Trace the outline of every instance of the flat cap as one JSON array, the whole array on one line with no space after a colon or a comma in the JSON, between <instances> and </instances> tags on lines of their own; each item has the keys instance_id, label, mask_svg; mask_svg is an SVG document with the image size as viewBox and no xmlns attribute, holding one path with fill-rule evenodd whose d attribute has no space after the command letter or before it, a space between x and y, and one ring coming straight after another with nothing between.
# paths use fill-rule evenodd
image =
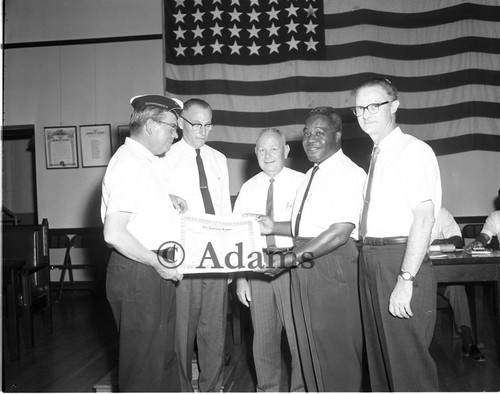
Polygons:
<instances>
[{"instance_id":1,"label":"flat cap","mask_svg":"<svg viewBox=\"0 0 500 394\"><path fill-rule=\"evenodd\" d=\"M179 99L173 98L169 98L165 96L159 95L141 95L130 98L130 103L135 110L138 110L146 106L154 106L162 108L168 111L181 111L183 107L183 103Z\"/></svg>"}]
</instances>

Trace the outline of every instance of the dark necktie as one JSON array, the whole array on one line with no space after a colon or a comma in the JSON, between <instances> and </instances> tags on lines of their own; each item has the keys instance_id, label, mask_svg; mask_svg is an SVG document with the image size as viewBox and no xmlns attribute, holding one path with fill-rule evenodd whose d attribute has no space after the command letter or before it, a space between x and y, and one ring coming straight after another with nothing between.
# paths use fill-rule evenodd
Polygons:
<instances>
[{"instance_id":1,"label":"dark necktie","mask_svg":"<svg viewBox=\"0 0 500 394\"><path fill-rule=\"evenodd\" d=\"M301 217L305 202L307 198L308 194L313 178L315 174L319 168L317 165L313 168L311 176L307 185L303 198L298 212L297 215L295 223L295 228L294 235L297 237L299 233L299 229Z\"/></svg>"},{"instance_id":2,"label":"dark necktie","mask_svg":"<svg viewBox=\"0 0 500 394\"><path fill-rule=\"evenodd\" d=\"M270 182L268 189L266 204L266 215L274 219L273 198L273 188L274 178L272 178L268 181ZM266 243L268 247L275 247L276 245L275 236L273 235L267 235L266 238Z\"/></svg>"},{"instance_id":3,"label":"dark necktie","mask_svg":"<svg viewBox=\"0 0 500 394\"><path fill-rule=\"evenodd\" d=\"M367 183L362 214L360 223L359 232L360 237L364 237L367 233L367 221L369 206L371 195L371 191L373 175L376 163L376 160L379 153L380 149L379 147L374 147L372 154L370 165L368 178Z\"/></svg>"},{"instance_id":4,"label":"dark necktie","mask_svg":"<svg viewBox=\"0 0 500 394\"><path fill-rule=\"evenodd\" d=\"M214 208L208 187L207 179L202 159L200 155L200 149L196 149L196 160L198 168L199 178L200 189L202 196L205 208L205 212L208 214L215 214Z\"/></svg>"}]
</instances>

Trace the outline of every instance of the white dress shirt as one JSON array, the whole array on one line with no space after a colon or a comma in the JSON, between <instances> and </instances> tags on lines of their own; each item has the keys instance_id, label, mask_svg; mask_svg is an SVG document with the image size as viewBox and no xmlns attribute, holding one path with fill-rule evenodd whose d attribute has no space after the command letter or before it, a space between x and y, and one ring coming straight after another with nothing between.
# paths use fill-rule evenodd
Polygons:
<instances>
[{"instance_id":1,"label":"white dress shirt","mask_svg":"<svg viewBox=\"0 0 500 394\"><path fill-rule=\"evenodd\" d=\"M424 142L410 135L404 134L398 126L384 138L378 146L380 150L377 159L371 187L371 198L368 211L367 224L367 237L383 237L408 236L413 220L412 210L422 202L430 200L434 205L434 217L437 218L441 204L441 184L440 173L436 157L432 149Z\"/></svg>"},{"instance_id":2,"label":"white dress shirt","mask_svg":"<svg viewBox=\"0 0 500 394\"><path fill-rule=\"evenodd\" d=\"M447 239L452 237L457 236L461 237L461 233L460 228L449 211L448 211L443 207L441 207L436 221L432 231L431 236L430 243L437 239Z\"/></svg>"},{"instance_id":3,"label":"white dress shirt","mask_svg":"<svg viewBox=\"0 0 500 394\"><path fill-rule=\"evenodd\" d=\"M304 174L300 172L284 167L279 174L274 177L273 190L273 214L275 221L290 221L292 212L293 203L297 189L304 178ZM262 171L243 184L238 195L233 211L234 215L240 215L246 213L266 214L266 203L268 190L271 178ZM293 242L291 237L277 236L275 238L277 248L285 248L293 246ZM265 236L263 236L265 244Z\"/></svg>"},{"instance_id":4,"label":"white dress shirt","mask_svg":"<svg viewBox=\"0 0 500 394\"><path fill-rule=\"evenodd\" d=\"M363 188L366 177L365 171L352 161L340 150L320 164L319 168L314 177L303 208L298 235L302 237L316 237L335 223L351 223L356 226L350 236L357 240L360 215L363 205ZM295 221L308 183L312 172L312 167L308 172L297 192L292 215L292 229L295 229Z\"/></svg>"},{"instance_id":5,"label":"white dress shirt","mask_svg":"<svg viewBox=\"0 0 500 394\"><path fill-rule=\"evenodd\" d=\"M171 148L161 160L165 169L165 175L168 189L174 194L186 200L188 205L188 210L185 214L191 214L195 215L205 213L205 209L202 196L199 185L199 175L196 160L196 150L182 139L174 144ZM208 187L216 214L224 216L231 215L231 205L229 191L229 178L226 158L223 154L205 144L200 150L200 154L203 161L208 183Z\"/></svg>"},{"instance_id":6,"label":"white dress shirt","mask_svg":"<svg viewBox=\"0 0 500 394\"><path fill-rule=\"evenodd\" d=\"M180 218L171 201L167 187L163 177L163 169L160 163L160 159L139 143L130 138L126 138L125 142L112 157L108 165L102 184L101 217L104 224L107 215L119 212L131 213L131 218L126 228L143 246L151 250L158 250L161 245L168 241L179 241Z\"/></svg>"}]
</instances>

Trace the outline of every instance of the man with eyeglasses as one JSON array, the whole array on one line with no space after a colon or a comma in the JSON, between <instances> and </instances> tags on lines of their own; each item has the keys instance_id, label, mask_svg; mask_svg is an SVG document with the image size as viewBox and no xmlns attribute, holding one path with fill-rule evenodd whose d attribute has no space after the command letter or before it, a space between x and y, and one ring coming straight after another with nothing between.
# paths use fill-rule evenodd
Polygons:
<instances>
[{"instance_id":1,"label":"man with eyeglasses","mask_svg":"<svg viewBox=\"0 0 500 394\"><path fill-rule=\"evenodd\" d=\"M209 274L193 274L186 276L176 289L177 305L176 347L181 381L181 391L193 391L192 380L192 363L195 341L198 349L198 363L200 371L198 381L199 391L220 391L223 377L224 349L227 315L227 275ZM183 134L182 139L173 145L164 160L168 188L175 194L186 199L190 214L215 214L225 216L231 215L227 161L223 154L205 144L212 129L212 109L205 100L194 98L185 102L179 121Z\"/></svg>"},{"instance_id":2,"label":"man with eyeglasses","mask_svg":"<svg viewBox=\"0 0 500 394\"><path fill-rule=\"evenodd\" d=\"M396 122L396 113L400 104L396 87L387 78L373 77L356 88L353 92L355 103L353 111L361 128L375 143L365 190L364 206L360 222L360 235L362 246L360 257L360 293L369 372L372 391L439 391L436 365L429 352L429 348L435 325L437 284L432 265L427 254L432 229L441 205L441 184L439 168L435 154L427 144L408 134L404 134Z\"/></svg>"},{"instance_id":3,"label":"man with eyeglasses","mask_svg":"<svg viewBox=\"0 0 500 394\"><path fill-rule=\"evenodd\" d=\"M180 392L179 375L175 347L175 282L182 280L182 275L154 251L167 241L178 240L180 226L179 213L185 210L185 203L171 195L162 179L162 169L160 159L170 148L177 135L177 117L182 109L182 101L159 95L144 95L131 98L133 110L130 120L130 136L111 158L102 183L101 217L104 224L104 239L113 248L107 270L106 292L119 333L119 357L118 370L119 390L123 392Z\"/></svg>"}]
</instances>

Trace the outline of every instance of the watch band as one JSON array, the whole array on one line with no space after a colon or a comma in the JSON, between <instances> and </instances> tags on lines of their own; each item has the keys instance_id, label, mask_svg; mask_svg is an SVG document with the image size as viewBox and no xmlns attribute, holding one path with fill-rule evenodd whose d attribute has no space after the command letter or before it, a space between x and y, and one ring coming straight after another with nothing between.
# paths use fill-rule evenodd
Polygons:
<instances>
[{"instance_id":1,"label":"watch band","mask_svg":"<svg viewBox=\"0 0 500 394\"><path fill-rule=\"evenodd\" d=\"M410 272L402 271L401 272L400 270L399 275L404 281L413 281L415 278L415 276L412 276Z\"/></svg>"}]
</instances>

